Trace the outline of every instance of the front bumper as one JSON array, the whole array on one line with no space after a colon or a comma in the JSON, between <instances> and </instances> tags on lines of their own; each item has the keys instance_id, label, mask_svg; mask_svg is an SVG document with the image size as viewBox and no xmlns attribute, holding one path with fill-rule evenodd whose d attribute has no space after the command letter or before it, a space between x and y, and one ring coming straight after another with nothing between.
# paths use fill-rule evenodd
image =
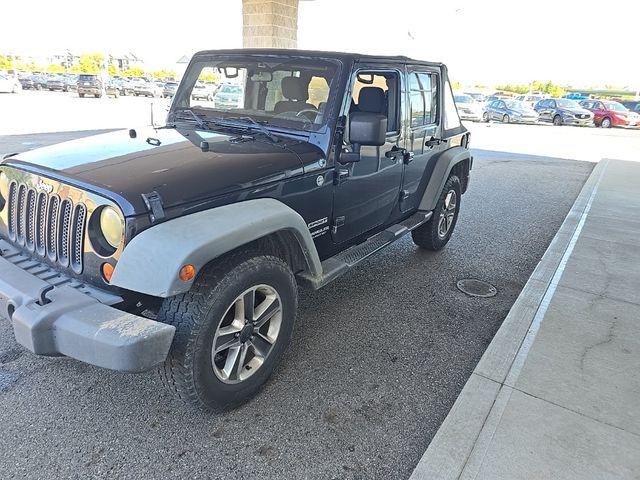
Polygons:
<instances>
[{"instance_id":1,"label":"front bumper","mask_svg":"<svg viewBox=\"0 0 640 480\"><path fill-rule=\"evenodd\" d=\"M582 126L593 126L594 124L593 118L581 119L580 119L573 117L564 117L563 115L562 120L563 124L567 125Z\"/></svg>"},{"instance_id":2,"label":"front bumper","mask_svg":"<svg viewBox=\"0 0 640 480\"><path fill-rule=\"evenodd\" d=\"M0 315L11 320L17 342L36 354L50 356L64 355L94 365L119 371L138 372L148 370L162 363L167 356L175 331L175 327L121 311L101 303L97 300L69 286L54 287L47 282L27 272L4 258L0 257Z\"/></svg>"},{"instance_id":3,"label":"front bumper","mask_svg":"<svg viewBox=\"0 0 640 480\"><path fill-rule=\"evenodd\" d=\"M78 94L84 94L101 95L103 91L102 88L98 87L80 86L78 86L77 89Z\"/></svg>"}]
</instances>

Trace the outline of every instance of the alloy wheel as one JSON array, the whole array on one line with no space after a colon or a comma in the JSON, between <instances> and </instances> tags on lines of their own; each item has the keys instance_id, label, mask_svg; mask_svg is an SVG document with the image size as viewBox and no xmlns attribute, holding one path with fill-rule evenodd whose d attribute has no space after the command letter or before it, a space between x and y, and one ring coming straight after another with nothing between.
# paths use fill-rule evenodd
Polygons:
<instances>
[{"instance_id":1,"label":"alloy wheel","mask_svg":"<svg viewBox=\"0 0 640 480\"><path fill-rule=\"evenodd\" d=\"M447 192L439 218L438 227L438 236L441 238L445 238L452 226L455 216L457 204L457 197L456 192L452 189Z\"/></svg>"},{"instance_id":2,"label":"alloy wheel","mask_svg":"<svg viewBox=\"0 0 640 480\"><path fill-rule=\"evenodd\" d=\"M273 287L264 284L254 286L246 290L234 300L225 313L218 326L212 343L211 358L213 370L217 377L224 383L231 384L242 382L254 374L262 365L271 352L278 338L282 320L282 303L279 295Z\"/></svg>"}]
</instances>

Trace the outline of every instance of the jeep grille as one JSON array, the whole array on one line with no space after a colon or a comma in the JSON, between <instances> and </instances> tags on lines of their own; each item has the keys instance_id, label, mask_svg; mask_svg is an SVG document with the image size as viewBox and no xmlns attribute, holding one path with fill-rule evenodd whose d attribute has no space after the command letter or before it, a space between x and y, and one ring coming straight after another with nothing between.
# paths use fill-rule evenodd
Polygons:
<instances>
[{"instance_id":1,"label":"jeep grille","mask_svg":"<svg viewBox=\"0 0 640 480\"><path fill-rule=\"evenodd\" d=\"M13 242L39 257L46 258L64 268L69 268L78 274L82 273L83 267L83 252L87 214L87 207L82 203L73 204L71 198L61 198L57 195L44 192L38 192L24 184L13 181L9 185L8 206L8 229L9 239Z\"/></svg>"}]
</instances>

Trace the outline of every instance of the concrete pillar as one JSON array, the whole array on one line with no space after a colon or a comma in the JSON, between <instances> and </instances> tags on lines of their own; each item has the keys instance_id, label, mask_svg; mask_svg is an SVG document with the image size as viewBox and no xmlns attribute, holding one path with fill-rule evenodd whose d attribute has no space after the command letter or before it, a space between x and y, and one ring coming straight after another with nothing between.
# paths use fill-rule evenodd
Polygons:
<instances>
[{"instance_id":1,"label":"concrete pillar","mask_svg":"<svg viewBox=\"0 0 640 480\"><path fill-rule=\"evenodd\" d=\"M297 40L298 0L242 0L243 10L243 48L297 48Z\"/></svg>"}]
</instances>

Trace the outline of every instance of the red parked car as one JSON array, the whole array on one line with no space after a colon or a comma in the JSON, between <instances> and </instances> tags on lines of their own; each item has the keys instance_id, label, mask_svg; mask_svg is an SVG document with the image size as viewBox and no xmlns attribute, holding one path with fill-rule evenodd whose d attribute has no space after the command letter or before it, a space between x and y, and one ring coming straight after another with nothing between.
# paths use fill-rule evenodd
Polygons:
<instances>
[{"instance_id":1,"label":"red parked car","mask_svg":"<svg viewBox=\"0 0 640 480\"><path fill-rule=\"evenodd\" d=\"M640 115L627 109L624 105L614 101L587 100L580 102L581 106L594 113L594 122L596 126L600 126L604 128L609 128L613 126L629 126L631 127L640 126Z\"/></svg>"}]
</instances>

